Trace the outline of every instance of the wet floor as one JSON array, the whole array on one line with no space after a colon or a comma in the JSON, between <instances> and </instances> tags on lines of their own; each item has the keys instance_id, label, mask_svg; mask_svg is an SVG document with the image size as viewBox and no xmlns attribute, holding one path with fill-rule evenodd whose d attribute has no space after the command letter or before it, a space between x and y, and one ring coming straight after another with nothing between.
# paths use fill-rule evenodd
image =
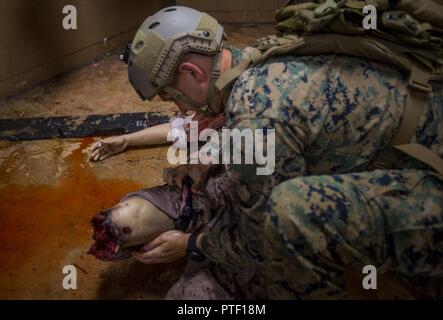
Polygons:
<instances>
[{"instance_id":1,"label":"wet floor","mask_svg":"<svg viewBox=\"0 0 443 320\"><path fill-rule=\"evenodd\" d=\"M16 165L27 152L19 148L3 161L0 167L0 178L2 182L9 182L0 187L0 299L95 298L162 298L166 290L176 278L182 263L169 266L147 266L133 260L115 263L107 263L99 261L86 253L91 243L92 230L90 224L90 219L94 213L113 205L126 193L140 189L142 185L131 179L97 178L93 167L89 164L83 151L93 139L83 139L73 145L77 147L65 156L66 171L55 184L15 184L11 180L23 166ZM62 271L67 264L77 267L78 290L65 290L62 285L64 275Z\"/></svg>"}]
</instances>

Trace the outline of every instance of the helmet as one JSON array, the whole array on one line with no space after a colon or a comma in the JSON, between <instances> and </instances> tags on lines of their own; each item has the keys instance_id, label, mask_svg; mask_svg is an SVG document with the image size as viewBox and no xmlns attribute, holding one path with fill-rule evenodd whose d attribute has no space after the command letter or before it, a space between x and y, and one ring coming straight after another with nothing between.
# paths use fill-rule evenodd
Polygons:
<instances>
[{"instance_id":1,"label":"helmet","mask_svg":"<svg viewBox=\"0 0 443 320\"><path fill-rule=\"evenodd\" d=\"M220 77L219 62L219 55L222 49L222 43L224 36L223 27L212 17L207 14L188 7L178 6L173 6L162 9L146 19L136 34L131 46L128 62L129 81L143 100L150 100L162 90L168 93L174 98L184 101L194 109L201 111L208 110L214 94L214 83ZM189 52L215 56L211 79L212 83L207 98L207 104L203 106L196 103L182 93L171 86L173 75L183 55Z\"/></svg>"}]
</instances>

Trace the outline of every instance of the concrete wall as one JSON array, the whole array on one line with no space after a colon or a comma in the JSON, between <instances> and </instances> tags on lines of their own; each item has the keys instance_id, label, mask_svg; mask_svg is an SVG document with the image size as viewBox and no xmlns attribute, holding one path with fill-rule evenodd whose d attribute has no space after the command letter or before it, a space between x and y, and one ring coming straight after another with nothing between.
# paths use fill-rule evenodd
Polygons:
<instances>
[{"instance_id":1,"label":"concrete wall","mask_svg":"<svg viewBox=\"0 0 443 320\"><path fill-rule=\"evenodd\" d=\"M88 62L98 56L121 46L131 39L137 29L146 17L163 7L176 4L188 6L211 13L222 23L253 23L272 22L275 10L285 4L286 0L214 0L54 0L0 0L0 101L7 97L21 92L43 81ZM65 30L62 26L64 15L61 11L65 5L73 5L77 8L78 30Z\"/></svg>"},{"instance_id":2,"label":"concrete wall","mask_svg":"<svg viewBox=\"0 0 443 320\"><path fill-rule=\"evenodd\" d=\"M0 0L0 100L24 90L43 80L49 79L61 73L88 62L100 55L121 46L132 38L137 29L146 17L163 7L172 1L156 0L14 0ZM62 8L69 3L77 8L78 20L78 29L66 31L62 26L63 17Z\"/></svg>"},{"instance_id":3,"label":"concrete wall","mask_svg":"<svg viewBox=\"0 0 443 320\"><path fill-rule=\"evenodd\" d=\"M283 6L287 3L287 0L176 0L177 5L189 6L207 12L217 18L222 23L272 23L274 20L274 11Z\"/></svg>"}]
</instances>

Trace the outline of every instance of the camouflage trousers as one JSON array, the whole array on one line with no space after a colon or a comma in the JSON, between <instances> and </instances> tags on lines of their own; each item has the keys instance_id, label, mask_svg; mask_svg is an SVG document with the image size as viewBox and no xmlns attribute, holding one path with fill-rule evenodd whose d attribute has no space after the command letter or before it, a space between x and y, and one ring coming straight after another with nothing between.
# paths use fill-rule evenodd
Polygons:
<instances>
[{"instance_id":1,"label":"camouflage trousers","mask_svg":"<svg viewBox=\"0 0 443 320\"><path fill-rule=\"evenodd\" d=\"M394 271L405 277L418 286L443 275L443 182L430 172L415 170L388 171L384 170L377 171L354 174L300 177L283 182L273 189L268 205L264 227L265 270L268 294L270 298L294 298L309 299L346 298L345 284L347 270L373 264L378 270Z\"/></svg>"}]
</instances>

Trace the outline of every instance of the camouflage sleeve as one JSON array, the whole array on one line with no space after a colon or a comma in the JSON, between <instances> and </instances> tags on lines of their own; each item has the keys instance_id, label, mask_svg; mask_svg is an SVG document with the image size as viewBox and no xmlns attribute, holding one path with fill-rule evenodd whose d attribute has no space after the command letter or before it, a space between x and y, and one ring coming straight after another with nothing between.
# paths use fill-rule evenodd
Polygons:
<instances>
[{"instance_id":1,"label":"camouflage sleeve","mask_svg":"<svg viewBox=\"0 0 443 320\"><path fill-rule=\"evenodd\" d=\"M228 174L235 184L240 201L238 212L238 220L232 221L231 225L216 225L204 233L202 240L202 251L207 258L228 270L234 270L237 265L250 266L263 259L262 247L263 223L263 213L273 187L283 181L297 176L306 174L306 164L304 158L304 144L302 132L296 132L283 122L275 119L250 119L244 118L234 122L233 127L241 132L245 129L251 129L254 134L256 129L263 133L263 150L268 150L270 154L266 154L268 165L257 164L257 155L255 155L251 164L232 164L226 165ZM244 161L248 149L248 143L239 142L231 130L231 159L238 149ZM272 171L267 175L257 175L257 169L266 166ZM254 135L253 145L256 149L258 144L255 138L262 135ZM272 157L275 162L275 169L271 165ZM274 144L275 148L269 148L270 144ZM275 137L271 140L272 134L273 131Z\"/></svg>"},{"instance_id":2,"label":"camouflage sleeve","mask_svg":"<svg viewBox=\"0 0 443 320\"><path fill-rule=\"evenodd\" d=\"M231 128L240 132L250 132L254 136L252 144L236 139L234 131L231 131L231 163L225 165L229 176L236 184L243 207L251 207L260 202L260 198L267 199L273 187L281 182L294 177L307 174L307 167L305 161L305 146L306 144L304 132L293 126L289 126L285 121L271 118L257 119L259 118L243 118L234 122ZM236 152L241 154L242 163L237 164L233 158ZM251 163L247 164L247 153L253 152ZM261 167L262 172L258 171ZM263 155L263 159L259 158ZM269 170L262 170L265 168Z\"/></svg>"}]
</instances>

